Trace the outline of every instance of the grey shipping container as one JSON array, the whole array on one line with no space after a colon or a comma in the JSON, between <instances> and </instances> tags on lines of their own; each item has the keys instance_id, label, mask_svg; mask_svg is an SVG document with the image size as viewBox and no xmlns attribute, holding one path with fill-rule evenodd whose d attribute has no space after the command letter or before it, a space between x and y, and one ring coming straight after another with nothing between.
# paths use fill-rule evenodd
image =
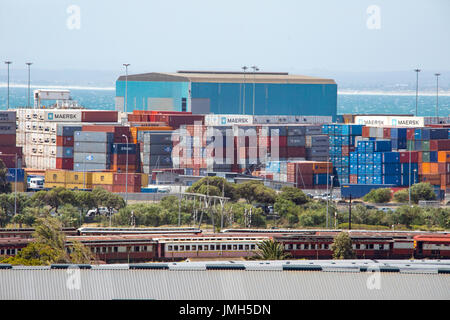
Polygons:
<instances>
[{"instance_id":1,"label":"grey shipping container","mask_svg":"<svg viewBox=\"0 0 450 320\"><path fill-rule=\"evenodd\" d=\"M149 144L144 144L144 148L143 149L144 153L149 153L152 155L170 155L172 154L173 146L171 145L165 144L167 145L161 144L155 144L157 145Z\"/></svg>"},{"instance_id":2,"label":"grey shipping container","mask_svg":"<svg viewBox=\"0 0 450 320\"><path fill-rule=\"evenodd\" d=\"M306 142L306 140L305 136L288 136L287 139L287 145L288 147L305 146Z\"/></svg>"},{"instance_id":3,"label":"grey shipping container","mask_svg":"<svg viewBox=\"0 0 450 320\"><path fill-rule=\"evenodd\" d=\"M0 111L0 123L14 123L15 125L16 119L16 111Z\"/></svg>"},{"instance_id":4,"label":"grey shipping container","mask_svg":"<svg viewBox=\"0 0 450 320\"><path fill-rule=\"evenodd\" d=\"M286 126L268 126L269 132L268 134L271 136L275 135L282 136L286 136L287 134L287 130Z\"/></svg>"},{"instance_id":5,"label":"grey shipping container","mask_svg":"<svg viewBox=\"0 0 450 320\"><path fill-rule=\"evenodd\" d=\"M82 126L77 126L61 124L59 124L58 123L56 133L57 131L57 136L73 136L76 131L82 131Z\"/></svg>"},{"instance_id":6,"label":"grey shipping container","mask_svg":"<svg viewBox=\"0 0 450 320\"><path fill-rule=\"evenodd\" d=\"M172 141L172 134L170 133L154 133L144 132L146 133L140 135L140 133L138 130L138 141L141 141L145 143L147 142L153 144L164 144L171 143Z\"/></svg>"},{"instance_id":7,"label":"grey shipping container","mask_svg":"<svg viewBox=\"0 0 450 320\"><path fill-rule=\"evenodd\" d=\"M304 126L288 126L287 129L287 135L290 136L300 136L305 135L306 131L306 127Z\"/></svg>"},{"instance_id":8,"label":"grey shipping container","mask_svg":"<svg viewBox=\"0 0 450 320\"><path fill-rule=\"evenodd\" d=\"M100 171L107 170L111 167L109 167L109 162L108 164L104 164L87 162L86 163L80 162L74 162L74 171Z\"/></svg>"},{"instance_id":9,"label":"grey shipping container","mask_svg":"<svg viewBox=\"0 0 450 320\"><path fill-rule=\"evenodd\" d=\"M327 156L314 156L308 157L308 155L306 159L312 161L321 161L325 162L329 160Z\"/></svg>"},{"instance_id":10,"label":"grey shipping container","mask_svg":"<svg viewBox=\"0 0 450 320\"><path fill-rule=\"evenodd\" d=\"M74 135L74 141L77 142L107 142L112 143L113 141L113 133L103 132L98 132L80 131L76 131Z\"/></svg>"},{"instance_id":11,"label":"grey shipping container","mask_svg":"<svg viewBox=\"0 0 450 320\"><path fill-rule=\"evenodd\" d=\"M112 144L110 143L98 142L75 142L74 145L74 152L77 153L111 153L111 148Z\"/></svg>"},{"instance_id":12,"label":"grey shipping container","mask_svg":"<svg viewBox=\"0 0 450 320\"><path fill-rule=\"evenodd\" d=\"M306 129L305 134L308 135L321 135L322 133L322 126L320 125L318 126L307 126Z\"/></svg>"},{"instance_id":13,"label":"grey shipping container","mask_svg":"<svg viewBox=\"0 0 450 320\"><path fill-rule=\"evenodd\" d=\"M319 146L328 147L329 145L329 139L328 135L318 135L314 136L306 136L306 146L308 147L312 147Z\"/></svg>"},{"instance_id":14,"label":"grey shipping container","mask_svg":"<svg viewBox=\"0 0 450 320\"><path fill-rule=\"evenodd\" d=\"M16 134L16 122L3 122L5 123L0 123L0 135L5 134L5 135L9 135Z\"/></svg>"},{"instance_id":15,"label":"grey shipping container","mask_svg":"<svg viewBox=\"0 0 450 320\"><path fill-rule=\"evenodd\" d=\"M321 156L319 157L327 156L329 155L329 151L328 148L307 148L306 151L306 155L309 156Z\"/></svg>"},{"instance_id":16,"label":"grey shipping container","mask_svg":"<svg viewBox=\"0 0 450 320\"><path fill-rule=\"evenodd\" d=\"M109 164L110 162L110 154L102 153L92 153L94 152L88 153L74 152L74 163L84 163L82 162L90 163Z\"/></svg>"},{"instance_id":17,"label":"grey shipping container","mask_svg":"<svg viewBox=\"0 0 450 320\"><path fill-rule=\"evenodd\" d=\"M73 147L63 147L57 146L56 151L56 157L59 158L73 158L73 151L74 153Z\"/></svg>"}]
</instances>

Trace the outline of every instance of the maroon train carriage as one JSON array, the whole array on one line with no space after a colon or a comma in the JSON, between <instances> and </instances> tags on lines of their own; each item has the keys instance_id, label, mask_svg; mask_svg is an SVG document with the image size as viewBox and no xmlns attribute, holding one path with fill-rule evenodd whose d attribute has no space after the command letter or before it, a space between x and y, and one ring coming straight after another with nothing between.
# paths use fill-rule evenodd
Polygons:
<instances>
[{"instance_id":1,"label":"maroon train carriage","mask_svg":"<svg viewBox=\"0 0 450 320\"><path fill-rule=\"evenodd\" d=\"M130 263L128 262L151 261L157 258L155 255L156 249L156 242L151 235L112 235L110 236L82 236L66 237L66 244L68 253L72 252L70 248L74 240L81 242L84 245L90 248L92 254L94 254L97 260L103 261L107 263L119 262Z\"/></svg>"},{"instance_id":2,"label":"maroon train carriage","mask_svg":"<svg viewBox=\"0 0 450 320\"><path fill-rule=\"evenodd\" d=\"M96 235L115 235L138 234L181 234L192 235L190 234L198 235L202 233L202 229L191 227L159 227L137 228L128 228L106 227L84 227L77 229L77 235L93 236Z\"/></svg>"},{"instance_id":3,"label":"maroon train carriage","mask_svg":"<svg viewBox=\"0 0 450 320\"><path fill-rule=\"evenodd\" d=\"M26 238L19 238L15 237L17 238L0 238L0 260L4 258L6 258L10 256L14 256L25 247L32 241L32 239Z\"/></svg>"},{"instance_id":4,"label":"maroon train carriage","mask_svg":"<svg viewBox=\"0 0 450 320\"><path fill-rule=\"evenodd\" d=\"M32 234L34 233L35 229L33 228L10 228L12 229L4 228L0 228L0 239L3 238L32 238ZM77 229L75 228L62 228L63 233L67 236L73 236L77 235Z\"/></svg>"},{"instance_id":5,"label":"maroon train carriage","mask_svg":"<svg viewBox=\"0 0 450 320\"><path fill-rule=\"evenodd\" d=\"M284 235L282 236L274 236L275 240L280 241L283 245L286 252L290 254L292 258L321 259L332 259L333 253L331 247L334 240L334 236L318 235L320 236L312 235ZM393 258L392 251L394 240L390 237L365 236L351 235L352 245L356 258L363 259L384 259Z\"/></svg>"},{"instance_id":6,"label":"maroon train carriage","mask_svg":"<svg viewBox=\"0 0 450 320\"><path fill-rule=\"evenodd\" d=\"M450 235L419 235L414 237L414 241L415 255L416 258L421 258L446 259L450 259Z\"/></svg>"},{"instance_id":7,"label":"maroon train carriage","mask_svg":"<svg viewBox=\"0 0 450 320\"><path fill-rule=\"evenodd\" d=\"M158 257L162 260L174 260L190 258L241 258L254 256L258 247L258 244L265 240L271 239L267 236L242 236L223 235L218 235L191 237L170 237L154 238L158 242L157 247Z\"/></svg>"}]
</instances>

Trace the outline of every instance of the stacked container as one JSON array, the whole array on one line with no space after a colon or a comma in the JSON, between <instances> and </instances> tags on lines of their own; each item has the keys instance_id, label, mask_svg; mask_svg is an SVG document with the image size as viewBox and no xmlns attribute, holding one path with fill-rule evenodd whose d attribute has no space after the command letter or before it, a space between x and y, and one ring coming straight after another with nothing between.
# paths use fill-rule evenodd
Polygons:
<instances>
[{"instance_id":1,"label":"stacked container","mask_svg":"<svg viewBox=\"0 0 450 320\"><path fill-rule=\"evenodd\" d=\"M330 125L324 125L322 128L323 133L328 135L329 139L329 156L334 168L334 175L338 177L333 181L338 183L339 185L350 182L350 155L355 149L355 145L358 137L362 136L363 125L341 124L332 124Z\"/></svg>"},{"instance_id":2,"label":"stacked container","mask_svg":"<svg viewBox=\"0 0 450 320\"><path fill-rule=\"evenodd\" d=\"M113 132L101 132L77 131L74 135L74 171L101 171L110 169L111 159L111 151L114 140Z\"/></svg>"},{"instance_id":3,"label":"stacked container","mask_svg":"<svg viewBox=\"0 0 450 320\"><path fill-rule=\"evenodd\" d=\"M331 179L331 174L333 170L333 164L329 162L300 161L298 162L291 162L287 163L287 181L295 184L296 187L303 189L327 189L327 184L330 185Z\"/></svg>"},{"instance_id":4,"label":"stacked container","mask_svg":"<svg viewBox=\"0 0 450 320\"><path fill-rule=\"evenodd\" d=\"M172 141L172 132L155 132L149 131L143 133L140 144L141 148L142 170L144 173L149 174L155 169L166 168L172 168L173 166L172 152L173 148Z\"/></svg>"},{"instance_id":5,"label":"stacked container","mask_svg":"<svg viewBox=\"0 0 450 320\"><path fill-rule=\"evenodd\" d=\"M16 147L16 111L0 111L0 158L3 162L6 168L22 168L22 147Z\"/></svg>"}]
</instances>

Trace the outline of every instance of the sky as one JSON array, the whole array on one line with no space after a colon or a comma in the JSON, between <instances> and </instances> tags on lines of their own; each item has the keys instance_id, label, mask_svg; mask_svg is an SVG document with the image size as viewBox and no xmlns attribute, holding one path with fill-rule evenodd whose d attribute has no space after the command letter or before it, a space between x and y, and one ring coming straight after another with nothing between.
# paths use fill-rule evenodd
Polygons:
<instances>
[{"instance_id":1,"label":"sky","mask_svg":"<svg viewBox=\"0 0 450 320\"><path fill-rule=\"evenodd\" d=\"M129 73L158 72L173 72L177 70L239 70L244 65L256 65L263 71L281 71L304 74L353 73L408 71L418 67L431 75L435 72L450 70L450 18L450 0L444 0L242 0L126 0L0 0L0 61L13 60L12 69L25 70L25 62L32 61L36 70L97 70L101 72L123 73L123 63L130 63ZM1 63L0 74L3 79L6 67Z\"/></svg>"}]
</instances>

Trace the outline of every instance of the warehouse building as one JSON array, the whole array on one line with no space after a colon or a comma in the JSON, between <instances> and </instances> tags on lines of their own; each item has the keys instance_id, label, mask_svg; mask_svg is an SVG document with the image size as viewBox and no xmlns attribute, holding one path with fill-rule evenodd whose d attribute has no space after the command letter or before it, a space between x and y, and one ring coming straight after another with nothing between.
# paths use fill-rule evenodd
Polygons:
<instances>
[{"instance_id":1,"label":"warehouse building","mask_svg":"<svg viewBox=\"0 0 450 320\"><path fill-rule=\"evenodd\" d=\"M337 85L334 80L284 73L263 73L182 71L175 73L150 73L120 76L116 82L116 108L119 112L124 110L125 94L127 98L126 111L143 110L187 111L196 114L220 114L275 115L319 115L332 116L336 120L337 106Z\"/></svg>"},{"instance_id":2,"label":"warehouse building","mask_svg":"<svg viewBox=\"0 0 450 320\"><path fill-rule=\"evenodd\" d=\"M352 300L396 300L401 299L424 300L431 299L446 300L450 299L450 288L449 265L445 261L433 260L387 260L382 262L373 260L310 260L292 261L220 261L171 263L88 265L73 266L63 265L41 266L20 266L0 265L0 299L25 300L86 300L109 299L206 300L307 300L313 299Z\"/></svg>"}]
</instances>

